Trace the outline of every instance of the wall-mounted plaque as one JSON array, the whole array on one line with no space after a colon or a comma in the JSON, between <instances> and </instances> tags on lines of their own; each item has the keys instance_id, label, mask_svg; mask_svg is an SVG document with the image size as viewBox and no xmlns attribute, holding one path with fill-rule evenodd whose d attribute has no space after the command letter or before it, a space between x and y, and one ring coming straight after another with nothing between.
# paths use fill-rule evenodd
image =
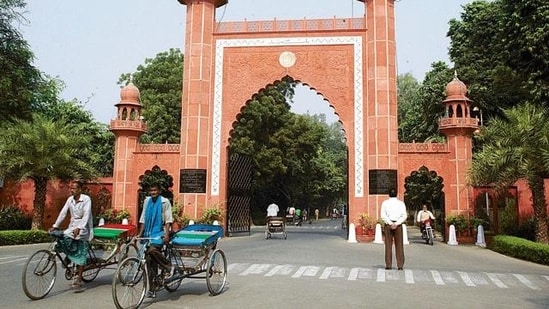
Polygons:
<instances>
[{"instance_id":1,"label":"wall-mounted plaque","mask_svg":"<svg viewBox=\"0 0 549 309\"><path fill-rule=\"evenodd\" d=\"M206 193L206 176L207 172L206 169L180 169L180 193Z\"/></svg>"},{"instance_id":2,"label":"wall-mounted plaque","mask_svg":"<svg viewBox=\"0 0 549 309\"><path fill-rule=\"evenodd\" d=\"M377 170L369 170L369 194L371 195L388 194L391 188L397 189L397 170L385 169L379 169Z\"/></svg>"}]
</instances>

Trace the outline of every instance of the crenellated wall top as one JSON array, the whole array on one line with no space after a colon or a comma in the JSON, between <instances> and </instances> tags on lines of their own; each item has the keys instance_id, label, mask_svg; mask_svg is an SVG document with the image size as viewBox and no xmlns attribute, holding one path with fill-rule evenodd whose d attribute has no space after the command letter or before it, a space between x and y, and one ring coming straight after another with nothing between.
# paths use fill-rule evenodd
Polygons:
<instances>
[{"instance_id":1,"label":"crenellated wall top","mask_svg":"<svg viewBox=\"0 0 549 309\"><path fill-rule=\"evenodd\" d=\"M302 32L319 31L356 30L366 30L366 18L334 18L330 19L306 19L306 18L298 20L281 20L247 21L248 20L233 22L222 22L216 27L215 34L245 33L284 32Z\"/></svg>"},{"instance_id":2,"label":"crenellated wall top","mask_svg":"<svg viewBox=\"0 0 549 309\"><path fill-rule=\"evenodd\" d=\"M443 153L448 152L448 148L446 143L399 143L399 153Z\"/></svg>"}]
</instances>

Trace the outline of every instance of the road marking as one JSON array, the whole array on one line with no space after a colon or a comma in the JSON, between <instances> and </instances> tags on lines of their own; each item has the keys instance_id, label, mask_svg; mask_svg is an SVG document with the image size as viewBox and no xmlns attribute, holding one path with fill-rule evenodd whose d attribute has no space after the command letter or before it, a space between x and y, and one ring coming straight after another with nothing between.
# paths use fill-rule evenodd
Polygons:
<instances>
[{"instance_id":1,"label":"road marking","mask_svg":"<svg viewBox=\"0 0 549 309\"><path fill-rule=\"evenodd\" d=\"M411 284L415 283L413 275L413 271L408 269L405 269L405 282L409 284Z\"/></svg>"},{"instance_id":2,"label":"road marking","mask_svg":"<svg viewBox=\"0 0 549 309\"><path fill-rule=\"evenodd\" d=\"M241 276L245 276L249 274L261 274L265 272L269 268L273 265L271 264L253 264L250 266L244 271L239 274Z\"/></svg>"},{"instance_id":3,"label":"road marking","mask_svg":"<svg viewBox=\"0 0 549 309\"><path fill-rule=\"evenodd\" d=\"M314 266L301 266L292 276L292 278L297 278L303 276L316 276L316 275L320 269L320 267Z\"/></svg>"},{"instance_id":4,"label":"road marking","mask_svg":"<svg viewBox=\"0 0 549 309\"><path fill-rule=\"evenodd\" d=\"M324 280L329 278L331 271L332 273L333 267L326 267L323 272L319 278L319 279Z\"/></svg>"},{"instance_id":5,"label":"road marking","mask_svg":"<svg viewBox=\"0 0 549 309\"><path fill-rule=\"evenodd\" d=\"M468 286L476 287L476 284L474 284L469 276L466 272L457 271L457 272L460 276L464 283Z\"/></svg>"},{"instance_id":6,"label":"road marking","mask_svg":"<svg viewBox=\"0 0 549 309\"><path fill-rule=\"evenodd\" d=\"M284 264L286 265L278 265L272 268L265 276L272 276L276 274L287 275L289 275L291 271L292 271L294 266L289 264Z\"/></svg>"},{"instance_id":7,"label":"road marking","mask_svg":"<svg viewBox=\"0 0 549 309\"><path fill-rule=\"evenodd\" d=\"M430 271L435 282L435 284L440 285L445 285L445 283L442 278L439 272L434 270L432 270Z\"/></svg>"},{"instance_id":8,"label":"road marking","mask_svg":"<svg viewBox=\"0 0 549 309\"><path fill-rule=\"evenodd\" d=\"M376 281L379 282L385 282L386 277L385 270L380 268L377 272L377 276Z\"/></svg>"},{"instance_id":9,"label":"road marking","mask_svg":"<svg viewBox=\"0 0 549 309\"><path fill-rule=\"evenodd\" d=\"M360 268L352 268L349 274L348 279L348 280L353 281L357 280L359 274Z\"/></svg>"},{"instance_id":10,"label":"road marking","mask_svg":"<svg viewBox=\"0 0 549 309\"><path fill-rule=\"evenodd\" d=\"M544 275L543 277L547 280L549 281L549 276Z\"/></svg>"},{"instance_id":11,"label":"road marking","mask_svg":"<svg viewBox=\"0 0 549 309\"><path fill-rule=\"evenodd\" d=\"M27 257L23 257L19 258L12 260L1 262L0 261L0 265L11 263L12 263L20 261L26 260L29 258Z\"/></svg>"},{"instance_id":12,"label":"road marking","mask_svg":"<svg viewBox=\"0 0 549 309\"><path fill-rule=\"evenodd\" d=\"M527 279L524 275L518 274L513 274L519 281L531 289L535 290L539 290L540 288L535 285Z\"/></svg>"},{"instance_id":13,"label":"road marking","mask_svg":"<svg viewBox=\"0 0 549 309\"><path fill-rule=\"evenodd\" d=\"M508 286L501 281L498 277L497 274L493 273L485 273L488 277L497 287L502 288L508 288Z\"/></svg>"}]
</instances>

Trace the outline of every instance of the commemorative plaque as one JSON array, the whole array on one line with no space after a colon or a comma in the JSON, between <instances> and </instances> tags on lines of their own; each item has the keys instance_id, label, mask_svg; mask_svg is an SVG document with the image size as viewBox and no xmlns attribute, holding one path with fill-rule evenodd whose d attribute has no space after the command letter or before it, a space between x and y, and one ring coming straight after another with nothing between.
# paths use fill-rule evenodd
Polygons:
<instances>
[{"instance_id":1,"label":"commemorative plaque","mask_svg":"<svg viewBox=\"0 0 549 309\"><path fill-rule=\"evenodd\" d=\"M369 194L371 195L388 194L391 188L397 189L397 170L385 169L379 169L377 170L369 170Z\"/></svg>"},{"instance_id":2,"label":"commemorative plaque","mask_svg":"<svg viewBox=\"0 0 549 309\"><path fill-rule=\"evenodd\" d=\"M180 169L180 193L206 193L206 169Z\"/></svg>"}]
</instances>

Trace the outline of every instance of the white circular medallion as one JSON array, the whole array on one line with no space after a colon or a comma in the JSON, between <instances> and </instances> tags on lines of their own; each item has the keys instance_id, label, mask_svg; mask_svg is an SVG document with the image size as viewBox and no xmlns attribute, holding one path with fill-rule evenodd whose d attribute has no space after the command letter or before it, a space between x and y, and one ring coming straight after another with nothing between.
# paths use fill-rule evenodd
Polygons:
<instances>
[{"instance_id":1,"label":"white circular medallion","mask_svg":"<svg viewBox=\"0 0 549 309\"><path fill-rule=\"evenodd\" d=\"M279 62L283 67L288 68L292 67L295 63L296 62L296 58L295 54L291 52L285 51L286 52L282 52L279 57Z\"/></svg>"}]
</instances>

